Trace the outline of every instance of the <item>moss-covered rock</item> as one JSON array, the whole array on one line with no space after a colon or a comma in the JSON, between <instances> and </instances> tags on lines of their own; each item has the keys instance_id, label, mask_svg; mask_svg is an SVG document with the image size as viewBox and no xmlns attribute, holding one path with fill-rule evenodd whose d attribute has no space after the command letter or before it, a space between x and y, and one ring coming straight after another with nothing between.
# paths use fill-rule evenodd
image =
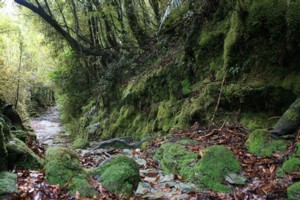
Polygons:
<instances>
[{"instance_id":1,"label":"moss-covered rock","mask_svg":"<svg viewBox=\"0 0 300 200\"><path fill-rule=\"evenodd\" d=\"M299 171L300 169L300 159L295 157L293 157L284 162L282 166L278 171L278 175L281 177L283 177L286 173L290 173L294 171Z\"/></svg>"},{"instance_id":2,"label":"moss-covered rock","mask_svg":"<svg viewBox=\"0 0 300 200\"><path fill-rule=\"evenodd\" d=\"M78 191L81 197L95 197L98 193L90 184L88 181L89 174L81 167L79 158L77 154L73 151L67 148L63 147L49 147L46 152L45 168L46 178L50 184L57 184L64 185L68 183L68 187L72 195L76 195L74 194Z\"/></svg>"},{"instance_id":3,"label":"moss-covered rock","mask_svg":"<svg viewBox=\"0 0 300 200\"><path fill-rule=\"evenodd\" d=\"M288 187L287 191L288 197L289 200L299 200L300 198L300 182L297 182Z\"/></svg>"},{"instance_id":4,"label":"moss-covered rock","mask_svg":"<svg viewBox=\"0 0 300 200\"><path fill-rule=\"evenodd\" d=\"M12 138L6 145L7 150L8 154L8 162L9 168L13 168L15 165L17 168L28 169L41 169L43 166L44 161L40 158L23 142L17 138L13 137Z\"/></svg>"},{"instance_id":5,"label":"moss-covered rock","mask_svg":"<svg viewBox=\"0 0 300 200\"><path fill-rule=\"evenodd\" d=\"M241 119L241 124L248 130L252 132L258 129L266 129L275 125L277 119L267 119L271 117L271 116L266 113L258 112L260 113L250 112L246 112L248 113L243 113Z\"/></svg>"},{"instance_id":6,"label":"moss-covered rock","mask_svg":"<svg viewBox=\"0 0 300 200\"><path fill-rule=\"evenodd\" d=\"M3 126L1 122L0 125L0 171L3 171L7 169L7 152L5 143L4 139Z\"/></svg>"},{"instance_id":7,"label":"moss-covered rock","mask_svg":"<svg viewBox=\"0 0 300 200\"><path fill-rule=\"evenodd\" d=\"M194 177L192 178L196 183L204 186L215 191L222 192L227 192L231 191L230 187L223 183L225 176L231 173L236 173L240 172L241 168L239 163L232 152L228 148L221 146L216 145L208 148L205 152L204 156L197 164L193 169Z\"/></svg>"},{"instance_id":8,"label":"moss-covered rock","mask_svg":"<svg viewBox=\"0 0 300 200\"><path fill-rule=\"evenodd\" d=\"M26 142L31 141L35 141L36 139L36 134L34 132L20 129L18 130L12 130L11 133L13 135L17 138L26 143Z\"/></svg>"},{"instance_id":9,"label":"moss-covered rock","mask_svg":"<svg viewBox=\"0 0 300 200\"><path fill-rule=\"evenodd\" d=\"M166 174L167 173L178 173L185 178L188 179L193 175L191 172L192 168L195 164L197 162L197 158L198 158L197 154L187 151L183 145L176 143L168 143L170 142L162 144L160 148L156 150L156 152L154 156L154 159L158 160L160 164L160 166Z\"/></svg>"},{"instance_id":10,"label":"moss-covered rock","mask_svg":"<svg viewBox=\"0 0 300 200\"><path fill-rule=\"evenodd\" d=\"M89 147L89 143L86 139L78 137L73 141L72 146L72 148L75 149L84 149L88 147Z\"/></svg>"},{"instance_id":11,"label":"moss-covered rock","mask_svg":"<svg viewBox=\"0 0 300 200\"><path fill-rule=\"evenodd\" d=\"M58 184L63 185L65 184L71 179L77 175L83 174L84 172L81 166L80 167L80 162L79 158L77 154L71 150L64 147L49 147L46 152L45 155L45 169L46 177L49 183L52 184Z\"/></svg>"},{"instance_id":12,"label":"moss-covered rock","mask_svg":"<svg viewBox=\"0 0 300 200\"><path fill-rule=\"evenodd\" d=\"M139 170L138 166L134 160L122 155L117 155L119 156L114 157L111 161L99 168L96 173L101 176L100 181L104 187L104 188L113 193L121 197L128 197L132 195L132 193L137 187L140 180L139 175Z\"/></svg>"},{"instance_id":13,"label":"moss-covered rock","mask_svg":"<svg viewBox=\"0 0 300 200\"><path fill-rule=\"evenodd\" d=\"M17 175L12 173L6 172L0 172L0 199L7 199L3 197L5 196L3 195L8 195L13 193L17 193L19 192L16 187L17 181Z\"/></svg>"},{"instance_id":14,"label":"moss-covered rock","mask_svg":"<svg viewBox=\"0 0 300 200\"><path fill-rule=\"evenodd\" d=\"M79 192L80 196L83 197L94 197L98 195L98 193L93 186L91 186L87 179L88 178L84 175L79 175L75 177L73 177L71 182L69 186L68 187L71 192L72 195L75 195L76 192Z\"/></svg>"},{"instance_id":15,"label":"moss-covered rock","mask_svg":"<svg viewBox=\"0 0 300 200\"><path fill-rule=\"evenodd\" d=\"M263 129L259 129L254 131L249 135L249 136L246 142L246 146L250 153L252 153L259 156L270 156L274 153L279 153L283 152L286 148L288 143L284 140L273 139L270 135L267 130Z\"/></svg>"}]
</instances>

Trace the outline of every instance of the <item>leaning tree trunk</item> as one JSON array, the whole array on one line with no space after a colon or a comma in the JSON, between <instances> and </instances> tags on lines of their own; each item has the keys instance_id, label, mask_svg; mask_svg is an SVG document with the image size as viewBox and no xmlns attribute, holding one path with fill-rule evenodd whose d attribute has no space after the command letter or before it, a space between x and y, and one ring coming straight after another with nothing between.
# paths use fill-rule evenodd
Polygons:
<instances>
[{"instance_id":1,"label":"leaning tree trunk","mask_svg":"<svg viewBox=\"0 0 300 200\"><path fill-rule=\"evenodd\" d=\"M292 134L300 128L300 97L298 97L291 105L279 120L271 132L273 134L279 136L288 135Z\"/></svg>"}]
</instances>

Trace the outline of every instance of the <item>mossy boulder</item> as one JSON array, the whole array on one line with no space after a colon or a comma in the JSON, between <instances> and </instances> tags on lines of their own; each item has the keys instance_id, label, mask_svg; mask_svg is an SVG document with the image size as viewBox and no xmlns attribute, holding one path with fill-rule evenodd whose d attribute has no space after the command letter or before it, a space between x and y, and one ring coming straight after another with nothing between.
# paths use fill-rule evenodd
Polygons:
<instances>
[{"instance_id":1,"label":"mossy boulder","mask_svg":"<svg viewBox=\"0 0 300 200\"><path fill-rule=\"evenodd\" d=\"M89 147L89 143L86 139L78 137L73 141L72 145L72 149L84 149L88 147Z\"/></svg>"},{"instance_id":2,"label":"mossy boulder","mask_svg":"<svg viewBox=\"0 0 300 200\"><path fill-rule=\"evenodd\" d=\"M88 179L88 175L85 170L81 167L79 158L77 154L73 151L67 148L63 147L49 147L46 152L46 160L45 166L46 178L50 184L57 184L64 185L68 183L68 187L72 195L73 195L78 191L81 197L93 197L99 193L89 184Z\"/></svg>"},{"instance_id":3,"label":"mossy boulder","mask_svg":"<svg viewBox=\"0 0 300 200\"><path fill-rule=\"evenodd\" d=\"M196 163L198 158L197 154L187 151L183 145L178 143L171 143L170 142L162 144L160 148L156 150L156 152L154 156L154 159L159 161L161 167L165 173L178 173L182 176L187 179L192 176L191 172L192 168Z\"/></svg>"},{"instance_id":4,"label":"mossy boulder","mask_svg":"<svg viewBox=\"0 0 300 200\"><path fill-rule=\"evenodd\" d=\"M288 109L279 120L271 132L271 133L276 135L279 136L292 134L297 130L300 128L300 98L297 98L291 105Z\"/></svg>"},{"instance_id":5,"label":"mossy boulder","mask_svg":"<svg viewBox=\"0 0 300 200\"><path fill-rule=\"evenodd\" d=\"M294 171L299 171L300 169L300 159L295 157L293 157L284 162L282 166L278 171L278 175L281 177L283 177L286 173L290 173Z\"/></svg>"},{"instance_id":6,"label":"mossy boulder","mask_svg":"<svg viewBox=\"0 0 300 200\"><path fill-rule=\"evenodd\" d=\"M88 181L86 175L79 175L75 177L73 177L71 182L69 186L68 187L72 195L75 195L76 192L79 192L80 196L83 197L94 197L98 195L98 193L95 189Z\"/></svg>"},{"instance_id":7,"label":"mossy boulder","mask_svg":"<svg viewBox=\"0 0 300 200\"><path fill-rule=\"evenodd\" d=\"M116 156L110 161L101 167L97 170L96 174L100 175L100 181L104 188L111 192L112 192L120 197L127 197L127 198L131 196L133 191L136 189L140 180L139 175L139 170L138 166L134 160L125 156L121 155L117 155L119 156Z\"/></svg>"},{"instance_id":8,"label":"mossy boulder","mask_svg":"<svg viewBox=\"0 0 300 200\"><path fill-rule=\"evenodd\" d=\"M300 198L300 182L297 182L288 187L287 191L288 199L289 200L299 200Z\"/></svg>"},{"instance_id":9,"label":"mossy boulder","mask_svg":"<svg viewBox=\"0 0 300 200\"><path fill-rule=\"evenodd\" d=\"M5 139L4 136L3 130L3 126L0 122L0 171L3 171L7 169L7 151L4 139Z\"/></svg>"},{"instance_id":10,"label":"mossy boulder","mask_svg":"<svg viewBox=\"0 0 300 200\"><path fill-rule=\"evenodd\" d=\"M0 172L0 199L6 199L5 195L9 195L14 193L18 193L19 192L16 187L17 181L17 175L12 173L6 172ZM6 198L9 199L11 198Z\"/></svg>"},{"instance_id":11,"label":"mossy boulder","mask_svg":"<svg viewBox=\"0 0 300 200\"><path fill-rule=\"evenodd\" d=\"M192 170L194 174L194 176L190 178L196 183L200 185L204 185L206 187L215 191L222 192L230 192L231 190L228 185L224 184L224 180L225 176L231 173L237 173L241 171L241 167L238 161L234 155L229 149L224 146L215 145L208 148L205 152L203 157Z\"/></svg>"},{"instance_id":12,"label":"mossy boulder","mask_svg":"<svg viewBox=\"0 0 300 200\"><path fill-rule=\"evenodd\" d=\"M8 154L8 162L9 168L13 168L15 165L17 168L28 169L41 169L43 166L44 160L39 157L22 141L17 138L13 137L12 138L6 145L7 150Z\"/></svg>"},{"instance_id":13,"label":"mossy boulder","mask_svg":"<svg viewBox=\"0 0 300 200\"><path fill-rule=\"evenodd\" d=\"M25 130L19 129L20 130L15 130L11 131L11 134L15 136L17 138L26 143L26 142L31 141L35 141L36 139L36 134L33 132Z\"/></svg>"},{"instance_id":14,"label":"mossy boulder","mask_svg":"<svg viewBox=\"0 0 300 200\"><path fill-rule=\"evenodd\" d=\"M76 153L69 149L64 147L49 147L46 152L45 155L45 167L46 177L49 183L52 184L58 184L63 185L65 184L71 179L77 175L82 174L84 173L83 169L80 165L80 161L78 156Z\"/></svg>"},{"instance_id":15,"label":"mossy boulder","mask_svg":"<svg viewBox=\"0 0 300 200\"><path fill-rule=\"evenodd\" d=\"M270 156L274 153L281 153L285 150L287 146L287 142L285 140L277 139L273 139L270 135L268 131L264 129L260 129L253 131L249 136L246 142L246 146L250 153L252 153L259 156Z\"/></svg>"}]
</instances>

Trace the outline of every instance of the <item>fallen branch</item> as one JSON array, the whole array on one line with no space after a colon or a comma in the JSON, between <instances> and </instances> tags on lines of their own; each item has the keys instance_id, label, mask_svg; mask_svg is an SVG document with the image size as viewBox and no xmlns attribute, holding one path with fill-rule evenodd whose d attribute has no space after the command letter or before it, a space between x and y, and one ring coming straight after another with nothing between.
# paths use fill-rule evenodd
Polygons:
<instances>
[{"instance_id":1,"label":"fallen branch","mask_svg":"<svg viewBox=\"0 0 300 200\"><path fill-rule=\"evenodd\" d=\"M223 88L225 82L226 76L227 73L225 73L222 80L219 94L217 102L213 115L211 119L211 123L214 121L215 115L218 109L220 102L222 94Z\"/></svg>"},{"instance_id":2,"label":"fallen branch","mask_svg":"<svg viewBox=\"0 0 300 200\"><path fill-rule=\"evenodd\" d=\"M115 146L119 144L123 145L129 148L131 148L136 147L145 142L155 139L157 137L152 137L146 138L142 140L137 142L133 142L132 138L130 137L124 137L122 138L114 138L109 140L103 141L97 145L97 146L93 148L94 150L97 149L104 148L110 146Z\"/></svg>"}]
</instances>

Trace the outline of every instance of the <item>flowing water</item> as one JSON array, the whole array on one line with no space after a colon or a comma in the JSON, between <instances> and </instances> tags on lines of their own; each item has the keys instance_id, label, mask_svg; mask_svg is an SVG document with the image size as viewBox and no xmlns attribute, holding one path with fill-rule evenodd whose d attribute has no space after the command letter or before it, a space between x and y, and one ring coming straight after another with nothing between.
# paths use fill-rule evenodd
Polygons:
<instances>
[{"instance_id":1,"label":"flowing water","mask_svg":"<svg viewBox=\"0 0 300 200\"><path fill-rule=\"evenodd\" d=\"M59 116L59 111L57 107L50 107L45 113L38 117L34 118L31 119L30 124L30 125L36 133L38 141L42 144L45 144L49 146L68 146L70 145L70 141L69 136L64 133L64 129L60 121Z\"/></svg>"}]
</instances>

